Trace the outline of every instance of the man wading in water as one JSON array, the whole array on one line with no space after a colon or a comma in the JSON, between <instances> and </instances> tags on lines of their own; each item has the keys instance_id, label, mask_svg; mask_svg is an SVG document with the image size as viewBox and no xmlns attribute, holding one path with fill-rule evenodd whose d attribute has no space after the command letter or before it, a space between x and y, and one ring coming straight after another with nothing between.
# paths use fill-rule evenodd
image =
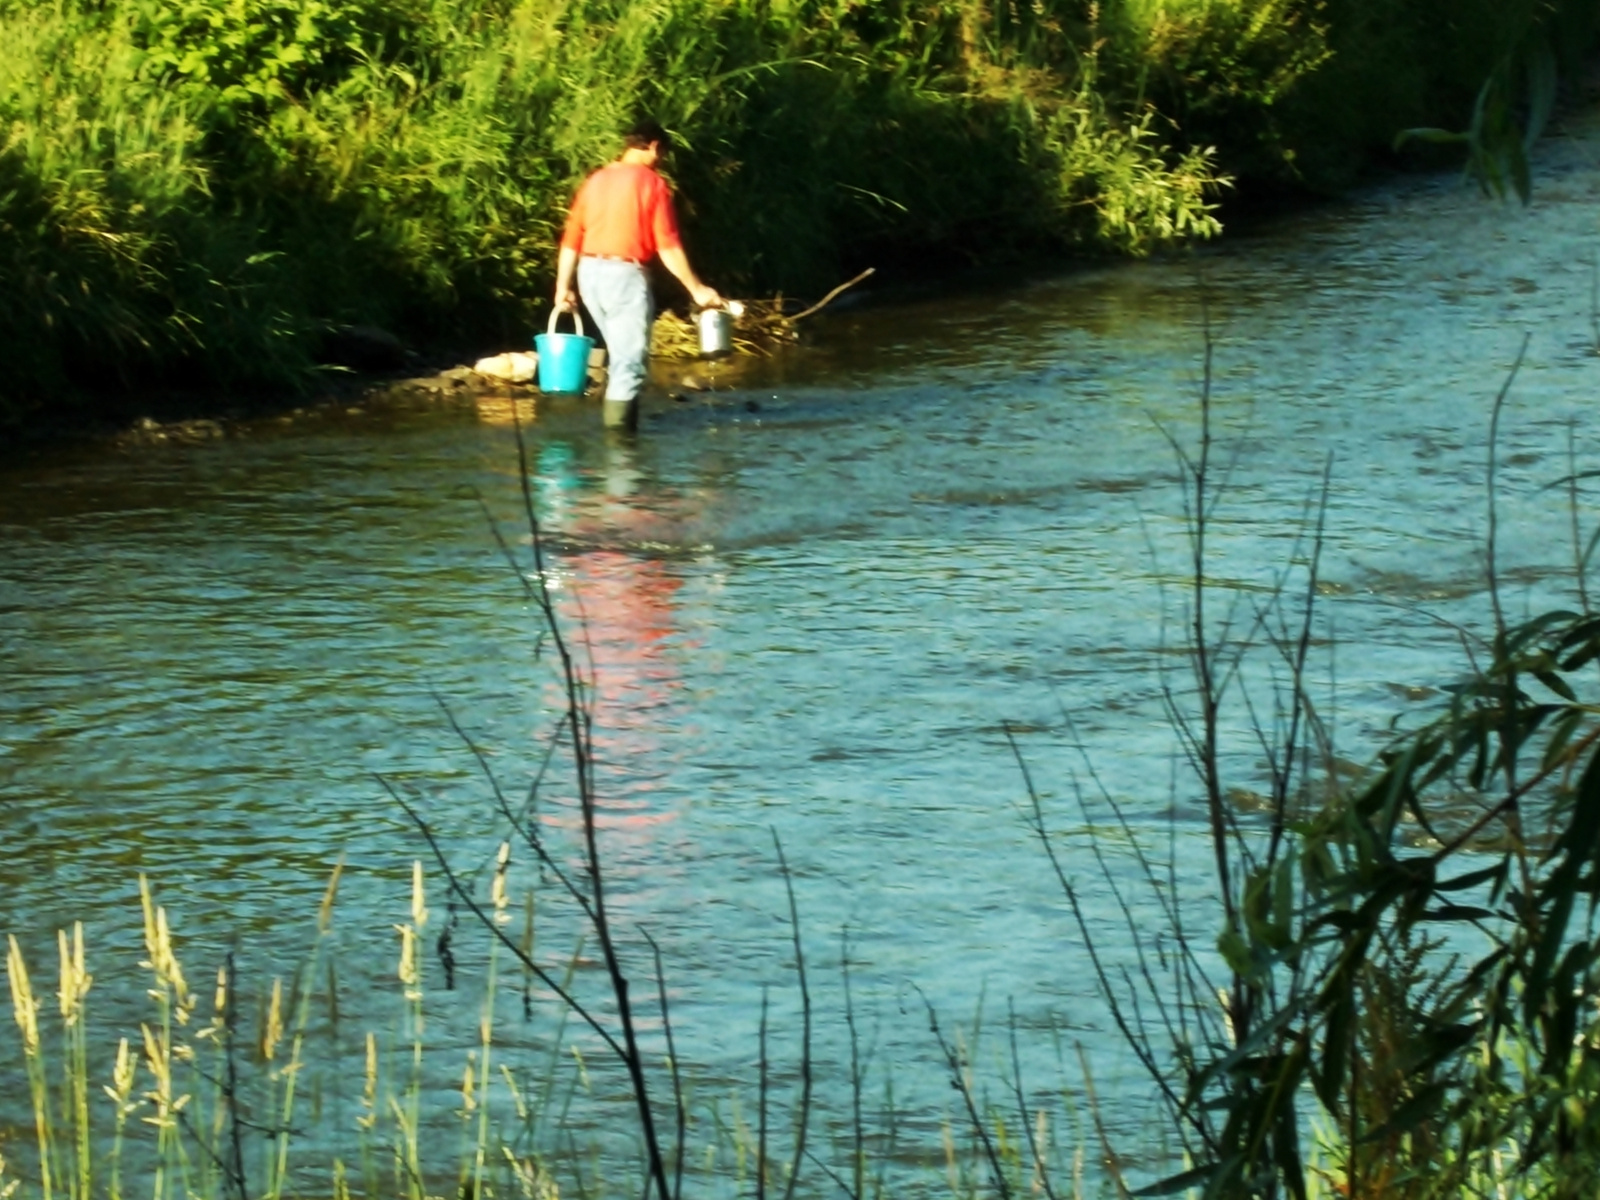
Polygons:
<instances>
[{"instance_id":1,"label":"man wading in water","mask_svg":"<svg viewBox=\"0 0 1600 1200\"><path fill-rule=\"evenodd\" d=\"M685 286L695 304L703 308L720 306L723 298L695 274L682 247L668 183L653 169L670 147L670 136L657 122L645 119L626 133L621 158L593 173L579 189L569 212L559 253L555 300L558 311L576 311L580 292L608 347L608 374L603 418L606 426L636 427L639 394L645 379L654 311L646 265L656 257Z\"/></svg>"}]
</instances>

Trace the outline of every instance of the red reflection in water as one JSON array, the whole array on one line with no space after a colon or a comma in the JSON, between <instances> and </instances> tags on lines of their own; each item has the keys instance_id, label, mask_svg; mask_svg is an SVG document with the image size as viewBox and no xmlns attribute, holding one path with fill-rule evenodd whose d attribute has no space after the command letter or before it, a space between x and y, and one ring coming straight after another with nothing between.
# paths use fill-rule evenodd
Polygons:
<instances>
[{"instance_id":1,"label":"red reflection in water","mask_svg":"<svg viewBox=\"0 0 1600 1200\"><path fill-rule=\"evenodd\" d=\"M630 503L627 489L612 488L590 502L569 529L576 538L610 543L563 559L566 573L558 608L592 701L597 827L613 829L647 827L674 820L678 814L661 803L667 768L662 733L682 682L670 652L670 640L677 631L673 599L683 582L659 559L613 547L643 529L659 533L659 517ZM545 823L571 829L579 823L576 812L547 812Z\"/></svg>"}]
</instances>

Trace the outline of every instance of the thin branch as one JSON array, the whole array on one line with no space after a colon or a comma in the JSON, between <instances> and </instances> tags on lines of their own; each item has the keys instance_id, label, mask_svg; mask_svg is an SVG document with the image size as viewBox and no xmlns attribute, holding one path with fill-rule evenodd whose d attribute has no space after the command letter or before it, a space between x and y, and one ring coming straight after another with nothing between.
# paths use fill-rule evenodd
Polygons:
<instances>
[{"instance_id":1,"label":"thin branch","mask_svg":"<svg viewBox=\"0 0 1600 1200\"><path fill-rule=\"evenodd\" d=\"M845 1015L850 1044L850 1074L852 1109L853 1169L854 1190L846 1189L852 1200L862 1200L865 1183L865 1149L863 1107L863 1075L859 1051L859 1035L854 1011L850 972L848 925L841 929L841 967L846 1006Z\"/></svg>"},{"instance_id":2,"label":"thin branch","mask_svg":"<svg viewBox=\"0 0 1600 1200\"><path fill-rule=\"evenodd\" d=\"M823 1160L813 1152L808 1150L806 1156L834 1182L849 1200L858 1200L858 1194L852 1190L847 1182Z\"/></svg>"},{"instance_id":3,"label":"thin branch","mask_svg":"<svg viewBox=\"0 0 1600 1200\"><path fill-rule=\"evenodd\" d=\"M628 984L610 928L597 831L593 749L593 715L584 702L582 684L552 599L543 554L539 521L531 484L526 443L519 422L516 426L520 489L531 536L537 581L536 600L559 658L567 702L566 717L570 733L592 905L591 917L614 994L623 1037L623 1061L630 1078L648 1158L650 1176L654 1179L660 1200L671 1199L636 1033Z\"/></svg>"},{"instance_id":4,"label":"thin branch","mask_svg":"<svg viewBox=\"0 0 1600 1200\"><path fill-rule=\"evenodd\" d=\"M792 317L787 319L791 324L795 323L819 311L830 303L839 295L850 288L864 281L875 273L875 268L868 268L850 280L843 283L831 290L818 302Z\"/></svg>"},{"instance_id":5,"label":"thin branch","mask_svg":"<svg viewBox=\"0 0 1600 1200\"><path fill-rule=\"evenodd\" d=\"M1520 370L1531 340L1531 333L1525 333L1515 360L1496 396L1491 411L1487 465L1488 525L1486 544L1486 556L1487 582L1494 614L1497 639L1503 643L1507 630L1499 589L1497 555L1498 514L1497 507L1497 458L1499 422L1511 388Z\"/></svg>"},{"instance_id":6,"label":"thin branch","mask_svg":"<svg viewBox=\"0 0 1600 1200\"><path fill-rule=\"evenodd\" d=\"M237 1066L238 988L234 952L230 950L225 961L225 992L224 1035L226 1052L227 1084L224 1092L229 1114L232 1163L230 1173L237 1186L239 1200L248 1200L248 1187L238 1109L239 1084Z\"/></svg>"},{"instance_id":7,"label":"thin branch","mask_svg":"<svg viewBox=\"0 0 1600 1200\"><path fill-rule=\"evenodd\" d=\"M768 1028L769 995L767 986L763 984L759 1029L758 1102L758 1136L756 1170L756 1200L765 1200L766 1191L769 1091Z\"/></svg>"},{"instance_id":8,"label":"thin branch","mask_svg":"<svg viewBox=\"0 0 1600 1200\"><path fill-rule=\"evenodd\" d=\"M376 777L380 784L401 807L426 841L445 875L448 886L461 901L513 954L525 969L531 972L588 1025L613 1053L626 1063L626 1053L610 1032L566 989L517 944L482 908L465 888L451 867L435 835L424 819L387 779L381 775Z\"/></svg>"},{"instance_id":9,"label":"thin branch","mask_svg":"<svg viewBox=\"0 0 1600 1200\"><path fill-rule=\"evenodd\" d=\"M812 1097L813 1082L812 1067L812 1007L808 984L792 875L788 866L777 831L773 828L772 835L787 894L798 981L802 1003L802 1053L801 1064L802 1086L794 1154L783 1200L793 1200L800 1164L804 1155Z\"/></svg>"},{"instance_id":10,"label":"thin branch","mask_svg":"<svg viewBox=\"0 0 1600 1200\"><path fill-rule=\"evenodd\" d=\"M1037 1175L1049 1200L1056 1200L1049 1173L1034 1131L1024 1092L1018 1045L1014 1004L1008 999L1010 1045L1012 1065L1012 1080L1021 1124L1025 1133Z\"/></svg>"},{"instance_id":11,"label":"thin branch","mask_svg":"<svg viewBox=\"0 0 1600 1200\"><path fill-rule=\"evenodd\" d=\"M686 1130L687 1118L678 1059L676 1053L661 953L657 943L647 930L641 929L641 933L652 951L658 988L659 1007L661 1011L673 1089L675 1114L675 1140L673 1198L681 1200L682 1179L686 1149Z\"/></svg>"},{"instance_id":12,"label":"thin branch","mask_svg":"<svg viewBox=\"0 0 1600 1200\"><path fill-rule=\"evenodd\" d=\"M1098 947L1090 930L1075 887L1067 877L1045 826L1042 803L1027 766L1013 740L1012 745L1032 808L1032 828L1042 845L1068 902L1088 954L1098 985L1121 1035L1165 1098L1175 1116L1181 1117L1186 1114L1186 1106L1173 1089L1150 1049L1148 1036L1136 1032L1128 1020L1122 1004L1100 959ZM1197 1124L1196 1131L1210 1144L1207 1129Z\"/></svg>"},{"instance_id":13,"label":"thin branch","mask_svg":"<svg viewBox=\"0 0 1600 1200\"><path fill-rule=\"evenodd\" d=\"M1286 813L1294 760L1304 708L1304 678L1311 640L1321 557L1324 545L1333 460L1331 453L1325 458L1311 558L1309 563L1299 635L1291 662L1290 698L1291 704L1290 727L1283 742L1284 767L1282 785L1275 789L1272 828L1268 856L1269 863L1275 863L1286 826Z\"/></svg>"},{"instance_id":14,"label":"thin branch","mask_svg":"<svg viewBox=\"0 0 1600 1200\"><path fill-rule=\"evenodd\" d=\"M982 1120L967 1082L963 1065L957 1051L944 1037L938 1022L936 1010L921 989L916 988L928 1012L930 1029L938 1043L950 1073L952 1086L961 1094L970 1123L984 1150L996 1186L1002 1200L1010 1200L1011 1192L994 1145Z\"/></svg>"}]
</instances>

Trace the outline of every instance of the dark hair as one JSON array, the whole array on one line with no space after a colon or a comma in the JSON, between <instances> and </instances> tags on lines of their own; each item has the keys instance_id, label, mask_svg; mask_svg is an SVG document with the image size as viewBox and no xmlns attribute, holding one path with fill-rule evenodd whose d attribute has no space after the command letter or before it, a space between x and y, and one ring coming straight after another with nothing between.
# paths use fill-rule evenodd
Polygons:
<instances>
[{"instance_id":1,"label":"dark hair","mask_svg":"<svg viewBox=\"0 0 1600 1200\"><path fill-rule=\"evenodd\" d=\"M624 146L631 149L643 149L652 144L656 144L660 153L664 155L671 149L672 143L671 135L655 120L646 118L637 121L624 133Z\"/></svg>"}]
</instances>

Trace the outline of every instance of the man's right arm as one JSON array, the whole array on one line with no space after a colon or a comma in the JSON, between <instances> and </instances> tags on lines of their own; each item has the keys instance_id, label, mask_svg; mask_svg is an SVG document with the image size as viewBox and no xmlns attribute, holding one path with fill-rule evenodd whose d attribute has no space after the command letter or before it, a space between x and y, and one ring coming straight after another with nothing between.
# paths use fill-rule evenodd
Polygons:
<instances>
[{"instance_id":1,"label":"man's right arm","mask_svg":"<svg viewBox=\"0 0 1600 1200\"><path fill-rule=\"evenodd\" d=\"M577 312L578 300L575 284L576 264L581 253L586 221L586 203L589 187L587 179L573 199L564 227L558 257L557 274L554 297L557 312Z\"/></svg>"},{"instance_id":2,"label":"man's right arm","mask_svg":"<svg viewBox=\"0 0 1600 1200\"><path fill-rule=\"evenodd\" d=\"M559 252L557 277L554 296L557 311L577 311L578 298L574 285L574 277L578 254L575 248L563 244Z\"/></svg>"}]
</instances>

